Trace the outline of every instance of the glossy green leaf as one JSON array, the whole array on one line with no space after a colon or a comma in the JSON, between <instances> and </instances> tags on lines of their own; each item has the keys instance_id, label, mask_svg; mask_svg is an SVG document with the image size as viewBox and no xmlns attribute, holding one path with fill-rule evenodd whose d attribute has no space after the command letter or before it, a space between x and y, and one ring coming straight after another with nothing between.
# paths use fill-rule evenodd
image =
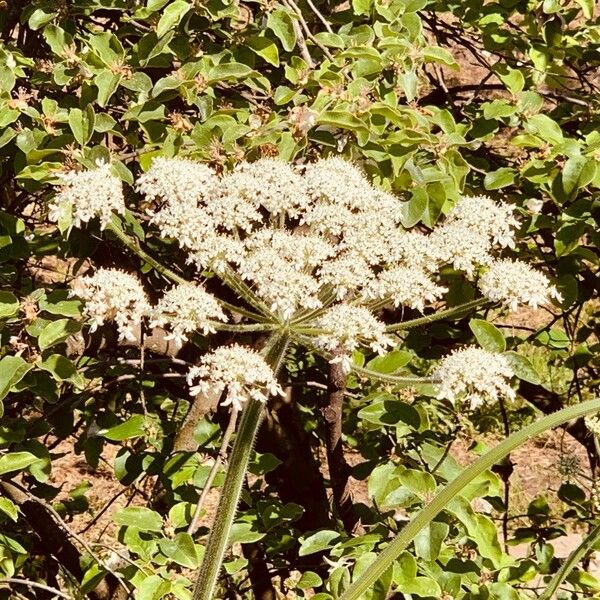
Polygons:
<instances>
[{"instance_id":1,"label":"glossy green leaf","mask_svg":"<svg viewBox=\"0 0 600 600\"><path fill-rule=\"evenodd\" d=\"M134 527L143 531L162 531L163 521L159 513L145 507L137 507L131 506L118 510L113 516L113 521L118 525L128 527Z\"/></svg>"},{"instance_id":2,"label":"glossy green leaf","mask_svg":"<svg viewBox=\"0 0 600 600\"><path fill-rule=\"evenodd\" d=\"M469 326L480 346L484 349L491 352L504 352L506 349L506 341L501 331L492 324L484 320L478 319L470 319Z\"/></svg>"}]
</instances>

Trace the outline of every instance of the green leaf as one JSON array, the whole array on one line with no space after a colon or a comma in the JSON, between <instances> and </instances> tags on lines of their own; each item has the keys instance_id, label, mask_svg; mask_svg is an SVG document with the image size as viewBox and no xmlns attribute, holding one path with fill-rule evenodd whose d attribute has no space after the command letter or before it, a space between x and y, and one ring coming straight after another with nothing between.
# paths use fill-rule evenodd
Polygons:
<instances>
[{"instance_id":1,"label":"green leaf","mask_svg":"<svg viewBox=\"0 0 600 600\"><path fill-rule=\"evenodd\" d=\"M546 115L542 114L537 114L530 117L527 122L528 129L537 134L544 140L554 145L562 143L564 139L562 131L559 125L552 119Z\"/></svg>"},{"instance_id":2,"label":"green leaf","mask_svg":"<svg viewBox=\"0 0 600 600\"><path fill-rule=\"evenodd\" d=\"M417 430L420 425L420 416L417 410L412 406L399 400L394 396L390 394L382 394L377 399L367 406L361 409L357 414L358 418L374 424L381 425L392 426L403 423Z\"/></svg>"},{"instance_id":3,"label":"green leaf","mask_svg":"<svg viewBox=\"0 0 600 600\"><path fill-rule=\"evenodd\" d=\"M576 3L579 4L585 17L589 19L593 18L595 4L594 0L575 0Z\"/></svg>"},{"instance_id":4,"label":"green leaf","mask_svg":"<svg viewBox=\"0 0 600 600\"><path fill-rule=\"evenodd\" d=\"M228 541L229 546L238 543L252 543L258 541L264 537L265 537L266 533L257 530L255 524L256 523L239 522L232 525Z\"/></svg>"},{"instance_id":5,"label":"green leaf","mask_svg":"<svg viewBox=\"0 0 600 600\"><path fill-rule=\"evenodd\" d=\"M269 14L267 21L267 27L270 28L281 42L282 46L287 52L291 52L294 48L297 42L296 33L293 22L293 17L286 11L282 9L278 9Z\"/></svg>"},{"instance_id":6,"label":"green leaf","mask_svg":"<svg viewBox=\"0 0 600 600\"><path fill-rule=\"evenodd\" d=\"M480 346L484 349L490 352L504 352L506 349L506 341L501 331L492 324L484 320L478 319L470 319L469 326Z\"/></svg>"},{"instance_id":7,"label":"green leaf","mask_svg":"<svg viewBox=\"0 0 600 600\"><path fill-rule=\"evenodd\" d=\"M110 99L117 89L121 80L121 76L113 73L109 69L101 71L95 78L94 82L98 89L98 94L97 101L100 107L104 107L107 105Z\"/></svg>"},{"instance_id":8,"label":"green leaf","mask_svg":"<svg viewBox=\"0 0 600 600\"><path fill-rule=\"evenodd\" d=\"M507 359L513 371L518 378L536 385L540 383L540 376L529 359L512 351L504 352L504 355Z\"/></svg>"},{"instance_id":9,"label":"green leaf","mask_svg":"<svg viewBox=\"0 0 600 600\"><path fill-rule=\"evenodd\" d=\"M417 557L429 562L435 561L438 557L440 553L442 545L449 532L449 525L445 523L436 521L432 521L417 534L414 540L414 546Z\"/></svg>"},{"instance_id":10,"label":"green leaf","mask_svg":"<svg viewBox=\"0 0 600 600\"><path fill-rule=\"evenodd\" d=\"M411 199L407 202L401 203L401 219L402 225L406 228L410 228L420 222L427 210L429 198L425 189L421 188L417 188L413 190Z\"/></svg>"},{"instance_id":11,"label":"green leaf","mask_svg":"<svg viewBox=\"0 0 600 600\"><path fill-rule=\"evenodd\" d=\"M58 315L66 317L74 317L76 318L81 316L81 308L82 304L80 300L76 299L70 299L68 290L55 290L46 296L42 297L38 303L40 310L47 312L54 315Z\"/></svg>"},{"instance_id":12,"label":"green leaf","mask_svg":"<svg viewBox=\"0 0 600 600\"><path fill-rule=\"evenodd\" d=\"M432 62L443 64L455 70L459 70L459 66L450 52L438 46L429 46L423 49L423 57L425 63Z\"/></svg>"},{"instance_id":13,"label":"green leaf","mask_svg":"<svg viewBox=\"0 0 600 600\"><path fill-rule=\"evenodd\" d=\"M43 8L35 9L29 18L28 24L31 29L35 31L40 29L45 25L51 22L58 14L57 12L47 12Z\"/></svg>"},{"instance_id":14,"label":"green leaf","mask_svg":"<svg viewBox=\"0 0 600 600\"><path fill-rule=\"evenodd\" d=\"M18 509L16 505L9 499L5 497L0 497L0 512L5 514L14 521L16 522L18 518Z\"/></svg>"},{"instance_id":15,"label":"green leaf","mask_svg":"<svg viewBox=\"0 0 600 600\"><path fill-rule=\"evenodd\" d=\"M78 372L77 368L71 360L60 354L52 354L39 363L39 368L50 373L56 381L68 381L72 383L79 389L85 388L85 378L82 374Z\"/></svg>"},{"instance_id":16,"label":"green leaf","mask_svg":"<svg viewBox=\"0 0 600 600\"><path fill-rule=\"evenodd\" d=\"M415 595L425 597L441 598L442 594L440 586L434 579L427 577L417 576L417 566L415 558L405 551L399 558L397 564L394 565L393 576L393 580L396 587L402 590L403 594Z\"/></svg>"},{"instance_id":17,"label":"green leaf","mask_svg":"<svg viewBox=\"0 0 600 600\"><path fill-rule=\"evenodd\" d=\"M370 13L373 2L373 0L352 0L352 7L355 15L369 15Z\"/></svg>"},{"instance_id":18,"label":"green leaf","mask_svg":"<svg viewBox=\"0 0 600 600\"><path fill-rule=\"evenodd\" d=\"M12 387L21 381L28 371L33 368L33 364L27 362L19 356L5 356L0 361L0 401L6 397ZM2 416L1 404L0 406L0 416Z\"/></svg>"},{"instance_id":19,"label":"green leaf","mask_svg":"<svg viewBox=\"0 0 600 600\"><path fill-rule=\"evenodd\" d=\"M38 344L40 349L43 350L53 345L61 342L65 340L71 335L79 331L80 329L80 324L73 320L65 318L48 323L41 332L38 338Z\"/></svg>"},{"instance_id":20,"label":"green leaf","mask_svg":"<svg viewBox=\"0 0 600 600\"><path fill-rule=\"evenodd\" d=\"M548 330L544 330L537 335L536 338L540 343L556 349L564 349L570 347L570 341L568 335L563 330L555 328L551 328Z\"/></svg>"},{"instance_id":21,"label":"green leaf","mask_svg":"<svg viewBox=\"0 0 600 600\"><path fill-rule=\"evenodd\" d=\"M321 577L317 574L311 571L305 571L296 585L297 588L301 590L306 590L318 587L322 585L322 581Z\"/></svg>"},{"instance_id":22,"label":"green leaf","mask_svg":"<svg viewBox=\"0 0 600 600\"><path fill-rule=\"evenodd\" d=\"M155 12L163 8L170 0L148 0L147 4L146 6L149 11L154 12Z\"/></svg>"},{"instance_id":23,"label":"green leaf","mask_svg":"<svg viewBox=\"0 0 600 600\"><path fill-rule=\"evenodd\" d=\"M484 180L484 186L486 190L494 190L503 188L513 184L515 180L516 174L514 169L506 167L503 167L497 170L486 174Z\"/></svg>"},{"instance_id":24,"label":"green leaf","mask_svg":"<svg viewBox=\"0 0 600 600\"><path fill-rule=\"evenodd\" d=\"M20 305L18 300L16 296L12 293L7 291L0 291L0 319L4 319L9 318L17 314Z\"/></svg>"},{"instance_id":25,"label":"green leaf","mask_svg":"<svg viewBox=\"0 0 600 600\"><path fill-rule=\"evenodd\" d=\"M131 417L124 422L109 429L101 433L102 436L112 441L122 441L143 436L145 433L145 416L139 414Z\"/></svg>"},{"instance_id":26,"label":"green leaf","mask_svg":"<svg viewBox=\"0 0 600 600\"><path fill-rule=\"evenodd\" d=\"M509 67L504 63L502 63L494 68L495 73L502 82L513 95L519 94L523 89L525 85L525 79L521 70Z\"/></svg>"},{"instance_id":27,"label":"green leaf","mask_svg":"<svg viewBox=\"0 0 600 600\"><path fill-rule=\"evenodd\" d=\"M279 66L279 52L276 44L271 40L265 37L255 36L246 40L247 45L251 48L252 51L274 66Z\"/></svg>"},{"instance_id":28,"label":"green leaf","mask_svg":"<svg viewBox=\"0 0 600 600\"><path fill-rule=\"evenodd\" d=\"M242 63L234 62L218 64L209 71L208 78L209 82L216 82L225 79L243 79L249 77L254 73L253 69Z\"/></svg>"},{"instance_id":29,"label":"green leaf","mask_svg":"<svg viewBox=\"0 0 600 600\"><path fill-rule=\"evenodd\" d=\"M333 110L331 111L326 111L321 114L318 119L318 123L321 124L329 125L343 129L347 129L356 131L362 129L367 130L367 126L366 123L357 117L345 111L339 111Z\"/></svg>"},{"instance_id":30,"label":"green leaf","mask_svg":"<svg viewBox=\"0 0 600 600\"><path fill-rule=\"evenodd\" d=\"M113 521L118 525L128 527L135 527L143 531L161 531L163 526L163 522L160 514L146 507L126 507L116 512L113 516Z\"/></svg>"},{"instance_id":31,"label":"green leaf","mask_svg":"<svg viewBox=\"0 0 600 600\"><path fill-rule=\"evenodd\" d=\"M75 108L70 111L68 119L69 125L77 142L83 146L90 140L93 134L95 125L95 114L92 106L90 103L86 108L85 112L78 108Z\"/></svg>"},{"instance_id":32,"label":"green leaf","mask_svg":"<svg viewBox=\"0 0 600 600\"><path fill-rule=\"evenodd\" d=\"M199 563L199 558L195 544L190 534L183 532L179 532L172 540L168 539L164 539L159 542L160 549L163 554L178 564L185 567L194 569L198 567Z\"/></svg>"},{"instance_id":33,"label":"green leaf","mask_svg":"<svg viewBox=\"0 0 600 600\"><path fill-rule=\"evenodd\" d=\"M184 0L176 0L164 10L158 23L156 30L157 37L160 38L166 34L170 30L178 25L184 16L192 7L192 5Z\"/></svg>"},{"instance_id":34,"label":"green leaf","mask_svg":"<svg viewBox=\"0 0 600 600\"><path fill-rule=\"evenodd\" d=\"M38 460L38 457L31 453L22 451L24 452L13 452L0 456L0 475L11 472L23 470Z\"/></svg>"},{"instance_id":35,"label":"green leaf","mask_svg":"<svg viewBox=\"0 0 600 600\"><path fill-rule=\"evenodd\" d=\"M340 535L337 531L327 530L322 530L309 536L302 541L298 552L299 556L304 556L325 550L334 546L340 539Z\"/></svg>"},{"instance_id":36,"label":"green leaf","mask_svg":"<svg viewBox=\"0 0 600 600\"><path fill-rule=\"evenodd\" d=\"M564 194L568 197L573 193L589 184L594 178L596 171L596 166L594 161L588 158L581 156L574 156L567 160L562 171L562 186Z\"/></svg>"},{"instance_id":37,"label":"green leaf","mask_svg":"<svg viewBox=\"0 0 600 600\"><path fill-rule=\"evenodd\" d=\"M469 536L477 545L479 553L484 557L490 559L496 568L502 567L503 555L498 538L498 531L493 521L484 515L479 514L475 512L468 501L460 496L456 496L448 505L446 509L454 514L465 527Z\"/></svg>"},{"instance_id":38,"label":"green leaf","mask_svg":"<svg viewBox=\"0 0 600 600\"><path fill-rule=\"evenodd\" d=\"M436 487L436 479L429 473L415 469L405 469L400 472L399 477L400 482L412 492L420 496L423 496L434 491Z\"/></svg>"},{"instance_id":39,"label":"green leaf","mask_svg":"<svg viewBox=\"0 0 600 600\"><path fill-rule=\"evenodd\" d=\"M379 373L389 374L393 374L406 365L413 359L413 353L403 350L394 350L382 356L378 356L367 363L366 368Z\"/></svg>"},{"instance_id":40,"label":"green leaf","mask_svg":"<svg viewBox=\"0 0 600 600\"><path fill-rule=\"evenodd\" d=\"M276 469L283 462L271 453L260 454L256 453L254 460L250 463L249 472L259 476L262 476Z\"/></svg>"}]
</instances>

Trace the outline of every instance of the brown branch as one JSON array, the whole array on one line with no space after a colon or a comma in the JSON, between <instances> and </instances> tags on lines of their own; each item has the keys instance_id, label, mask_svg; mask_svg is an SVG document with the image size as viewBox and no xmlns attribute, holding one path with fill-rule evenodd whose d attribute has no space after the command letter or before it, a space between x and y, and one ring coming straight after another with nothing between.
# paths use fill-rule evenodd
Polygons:
<instances>
[{"instance_id":1,"label":"brown branch","mask_svg":"<svg viewBox=\"0 0 600 600\"><path fill-rule=\"evenodd\" d=\"M340 361L329 364L329 373L327 403L321 410L326 426L326 451L334 504L337 513L344 525L345 530L350 533L354 530L359 520L355 510L348 482L350 473L350 467L345 458L342 439L342 428L343 402L346 388L347 378Z\"/></svg>"}]
</instances>

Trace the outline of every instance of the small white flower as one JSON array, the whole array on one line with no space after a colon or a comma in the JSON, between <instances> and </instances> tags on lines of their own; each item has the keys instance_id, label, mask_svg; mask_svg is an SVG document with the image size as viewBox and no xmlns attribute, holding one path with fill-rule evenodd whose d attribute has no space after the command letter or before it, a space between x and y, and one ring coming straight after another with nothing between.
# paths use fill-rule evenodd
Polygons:
<instances>
[{"instance_id":1,"label":"small white flower","mask_svg":"<svg viewBox=\"0 0 600 600\"><path fill-rule=\"evenodd\" d=\"M494 353L472 346L457 350L441 360L433 374L433 378L438 384L438 399L447 399L454 403L465 400L473 409L489 401L497 401L502 397L512 400L515 398L515 392L509 384L509 380L513 377L514 373L508 361L503 355Z\"/></svg>"},{"instance_id":2,"label":"small white flower","mask_svg":"<svg viewBox=\"0 0 600 600\"><path fill-rule=\"evenodd\" d=\"M199 286L189 283L175 286L164 295L153 309L151 327L161 326L167 326L170 332L165 339L173 339L177 347L181 347L182 343L188 339L187 335L195 331L200 331L205 335L216 332L211 320L227 321L227 317L222 310L216 298Z\"/></svg>"},{"instance_id":3,"label":"small white flower","mask_svg":"<svg viewBox=\"0 0 600 600\"><path fill-rule=\"evenodd\" d=\"M188 373L187 380L192 396L211 391L221 393L226 390L228 395L221 405L226 406L230 405L240 411L249 397L265 403L270 395L284 395L284 391L276 380L272 370L260 354L249 348L235 344L231 346L223 346L202 357L199 366L192 367Z\"/></svg>"},{"instance_id":4,"label":"small white flower","mask_svg":"<svg viewBox=\"0 0 600 600\"><path fill-rule=\"evenodd\" d=\"M217 193L219 182L213 170L206 165L189 159L156 157L153 161L149 170L138 178L136 188L149 199L157 199L167 203L172 206L178 204L188 208L196 207L203 200L211 197Z\"/></svg>"},{"instance_id":5,"label":"small white flower","mask_svg":"<svg viewBox=\"0 0 600 600\"><path fill-rule=\"evenodd\" d=\"M525 203L526 208L531 212L538 215L541 211L544 204L543 200L535 198L530 198Z\"/></svg>"},{"instance_id":6,"label":"small white flower","mask_svg":"<svg viewBox=\"0 0 600 600\"><path fill-rule=\"evenodd\" d=\"M382 271L377 278L368 288L368 293L371 298L378 299L390 298L396 307L405 306L422 311L427 303L432 303L439 299L448 291L445 287L437 285L426 272L416 267L410 268L401 266Z\"/></svg>"},{"instance_id":7,"label":"small white flower","mask_svg":"<svg viewBox=\"0 0 600 600\"><path fill-rule=\"evenodd\" d=\"M385 324L380 321L366 308L347 304L336 304L329 309L315 321L315 326L325 331L316 338L316 344L324 350L336 354L331 362L341 362L347 372L351 364L350 355L360 346L366 343L375 353L384 354L387 348L394 345L393 340L385 335Z\"/></svg>"},{"instance_id":8,"label":"small white flower","mask_svg":"<svg viewBox=\"0 0 600 600\"><path fill-rule=\"evenodd\" d=\"M116 269L98 269L94 275L88 276L75 280L71 294L79 297L84 303L83 312L90 320L90 332L94 331L106 322L115 322L119 332L119 339L126 339L131 341L135 339L135 329L150 312L150 306L144 290L137 277Z\"/></svg>"},{"instance_id":9,"label":"small white flower","mask_svg":"<svg viewBox=\"0 0 600 600\"><path fill-rule=\"evenodd\" d=\"M68 215L69 208L72 212L74 225L78 227L96 217L100 219L101 227L105 228L111 219L113 211L122 215L125 211L125 206L121 180L112 174L110 164L99 162L96 169L77 172L71 172L59 175L61 182L61 189L55 197L49 207L49 219L55 222Z\"/></svg>"},{"instance_id":10,"label":"small white flower","mask_svg":"<svg viewBox=\"0 0 600 600\"><path fill-rule=\"evenodd\" d=\"M525 304L534 308L549 303L552 298L561 301L562 297L544 274L534 269L524 262L507 259L502 259L493 262L480 279L478 286L484 296L494 302L499 302L508 307L511 311L515 311L521 305Z\"/></svg>"},{"instance_id":11,"label":"small white flower","mask_svg":"<svg viewBox=\"0 0 600 600\"><path fill-rule=\"evenodd\" d=\"M502 247L514 247L514 229L519 224L514 215L514 207L503 202L496 202L486 196L462 197L447 216L446 223L453 223L457 222L488 237L493 244Z\"/></svg>"}]
</instances>

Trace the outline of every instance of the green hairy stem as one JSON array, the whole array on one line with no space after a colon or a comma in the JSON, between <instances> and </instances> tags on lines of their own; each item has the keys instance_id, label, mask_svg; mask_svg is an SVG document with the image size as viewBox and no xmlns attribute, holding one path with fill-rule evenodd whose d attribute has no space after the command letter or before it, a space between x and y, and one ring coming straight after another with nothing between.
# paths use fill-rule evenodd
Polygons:
<instances>
[{"instance_id":1,"label":"green hairy stem","mask_svg":"<svg viewBox=\"0 0 600 600\"><path fill-rule=\"evenodd\" d=\"M454 497L476 477L501 460L518 447L540 433L582 416L600 411L600 400L596 399L563 409L545 417L513 434L477 460L443 488L402 530L390 544L380 553L378 557L365 573L352 583L346 592L342 595L341 600L359 600L384 573L410 544L418 533L436 517Z\"/></svg>"},{"instance_id":2,"label":"green hairy stem","mask_svg":"<svg viewBox=\"0 0 600 600\"><path fill-rule=\"evenodd\" d=\"M408 329L427 324L454 316L457 316L472 309L487 304L491 302L485 298L479 298L432 314L398 323L387 326L385 331L389 333Z\"/></svg>"},{"instance_id":3,"label":"green hairy stem","mask_svg":"<svg viewBox=\"0 0 600 600\"><path fill-rule=\"evenodd\" d=\"M208 539L204 556L193 592L193 600L213 600L216 585L226 551L249 461L264 412L264 403L249 398L242 411L241 419L231 453L229 463L216 514ZM265 359L276 375L282 364L289 342L288 335L280 334L270 338L263 352Z\"/></svg>"},{"instance_id":4,"label":"green hairy stem","mask_svg":"<svg viewBox=\"0 0 600 600\"><path fill-rule=\"evenodd\" d=\"M190 283L184 278L163 265L158 261L146 252L129 236L122 230L121 223L117 216L113 215L106 228L114 234L123 244L127 248L165 277L178 284ZM218 299L221 306L233 312L259 322L265 322L265 316L258 314L229 303L223 300Z\"/></svg>"},{"instance_id":5,"label":"green hairy stem","mask_svg":"<svg viewBox=\"0 0 600 600\"><path fill-rule=\"evenodd\" d=\"M595 545L600 538L600 525L596 525L583 540L581 544L569 555L549 583L548 586L538 598L538 600L550 600L563 582L580 561Z\"/></svg>"}]
</instances>

